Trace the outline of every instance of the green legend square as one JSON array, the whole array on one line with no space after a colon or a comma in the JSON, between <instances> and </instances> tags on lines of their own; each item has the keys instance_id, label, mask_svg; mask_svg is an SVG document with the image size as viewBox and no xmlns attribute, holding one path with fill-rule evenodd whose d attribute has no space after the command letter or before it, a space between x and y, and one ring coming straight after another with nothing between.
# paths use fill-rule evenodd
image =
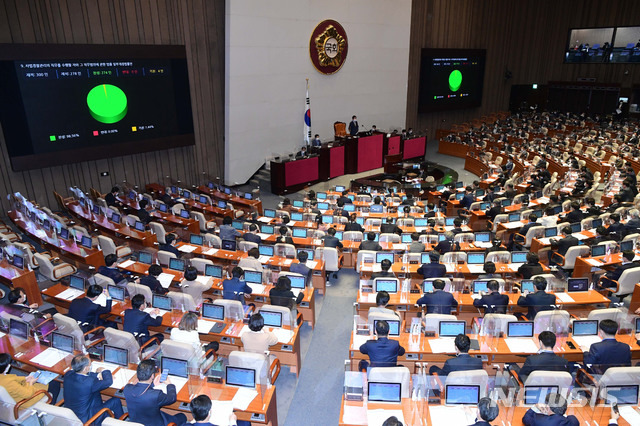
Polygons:
<instances>
[{"instance_id":1,"label":"green legend square","mask_svg":"<svg viewBox=\"0 0 640 426\"><path fill-rule=\"evenodd\" d=\"M56 140L56 136L54 135L52 135L48 138L50 138L50 141L54 141Z\"/></svg>"}]
</instances>

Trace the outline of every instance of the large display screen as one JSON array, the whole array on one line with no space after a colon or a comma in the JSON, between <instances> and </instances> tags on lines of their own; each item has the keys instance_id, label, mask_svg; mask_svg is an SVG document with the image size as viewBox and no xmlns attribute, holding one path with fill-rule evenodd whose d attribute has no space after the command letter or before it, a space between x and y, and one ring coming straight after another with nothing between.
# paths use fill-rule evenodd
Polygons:
<instances>
[{"instance_id":1,"label":"large display screen","mask_svg":"<svg viewBox=\"0 0 640 426\"><path fill-rule=\"evenodd\" d=\"M12 168L17 171L125 155L194 144L193 124L186 58L184 46L106 45L5 45L0 48L0 117Z\"/></svg>"},{"instance_id":2,"label":"large display screen","mask_svg":"<svg viewBox=\"0 0 640 426\"><path fill-rule=\"evenodd\" d=\"M422 49L421 58L420 84L418 112L423 113L441 110L460 109L481 106L486 50L456 49Z\"/></svg>"}]
</instances>

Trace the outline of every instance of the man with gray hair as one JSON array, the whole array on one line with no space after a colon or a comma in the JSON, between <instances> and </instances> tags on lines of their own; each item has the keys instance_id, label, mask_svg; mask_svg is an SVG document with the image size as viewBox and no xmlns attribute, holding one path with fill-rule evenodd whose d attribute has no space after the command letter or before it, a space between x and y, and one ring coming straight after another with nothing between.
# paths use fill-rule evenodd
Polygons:
<instances>
[{"instance_id":1,"label":"man with gray hair","mask_svg":"<svg viewBox=\"0 0 640 426\"><path fill-rule=\"evenodd\" d=\"M640 230L640 213L636 208L629 210L629 214L630 218L625 225L627 229L627 234L636 233Z\"/></svg>"},{"instance_id":2,"label":"man with gray hair","mask_svg":"<svg viewBox=\"0 0 640 426\"><path fill-rule=\"evenodd\" d=\"M100 392L105 389L109 388L112 384L113 380L111 372L103 368L98 368L95 372L91 372L91 362L88 356L84 355L76 355L71 362L71 370L66 373L63 380L64 398L64 406L72 410L80 420L84 423L88 422L97 412L104 408L109 408L117 419L124 414L121 402L118 398L114 397L103 402ZM100 426L107 415L106 412L91 424Z\"/></svg>"}]
</instances>

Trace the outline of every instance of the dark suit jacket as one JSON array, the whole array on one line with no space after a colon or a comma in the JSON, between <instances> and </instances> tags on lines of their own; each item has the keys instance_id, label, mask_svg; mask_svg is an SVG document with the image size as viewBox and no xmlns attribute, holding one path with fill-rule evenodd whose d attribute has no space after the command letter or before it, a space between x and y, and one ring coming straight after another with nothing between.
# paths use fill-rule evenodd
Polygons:
<instances>
[{"instance_id":1,"label":"dark suit jacket","mask_svg":"<svg viewBox=\"0 0 640 426\"><path fill-rule=\"evenodd\" d=\"M349 130L349 134L352 136L356 136L358 132L359 128L358 122L356 121L350 121L349 124L348 128Z\"/></svg>"},{"instance_id":2,"label":"dark suit jacket","mask_svg":"<svg viewBox=\"0 0 640 426\"><path fill-rule=\"evenodd\" d=\"M569 235L569 236L559 239L557 243L558 244L558 248L557 252L561 255L564 256L570 247L576 246L580 244L578 239L574 237Z\"/></svg>"},{"instance_id":3,"label":"dark suit jacket","mask_svg":"<svg viewBox=\"0 0 640 426\"><path fill-rule=\"evenodd\" d=\"M632 268L634 268L640 266L638 263L634 262L630 262L628 263L619 265L612 271L606 273L606 278L617 281L625 270Z\"/></svg>"},{"instance_id":4,"label":"dark suit jacket","mask_svg":"<svg viewBox=\"0 0 640 426\"><path fill-rule=\"evenodd\" d=\"M269 294L271 305L282 306L292 309L296 305L300 303L304 297L304 293L302 292L299 293L297 299L294 293L290 290L286 291L280 291L273 288L269 291Z\"/></svg>"},{"instance_id":5,"label":"dark suit jacket","mask_svg":"<svg viewBox=\"0 0 640 426\"><path fill-rule=\"evenodd\" d=\"M159 280L155 277L151 275L145 275L140 278L140 284L144 285L150 288L153 293L164 294L168 292L167 289L163 288Z\"/></svg>"},{"instance_id":6,"label":"dark suit jacket","mask_svg":"<svg viewBox=\"0 0 640 426\"><path fill-rule=\"evenodd\" d=\"M579 210L573 210L567 214L564 221L570 223L574 223L579 222L584 219L584 214Z\"/></svg>"},{"instance_id":7,"label":"dark suit jacket","mask_svg":"<svg viewBox=\"0 0 640 426\"><path fill-rule=\"evenodd\" d=\"M252 294L252 289L244 282L237 278L232 278L223 281L223 299L232 300L236 300L244 302L244 297L238 293Z\"/></svg>"},{"instance_id":8,"label":"dark suit jacket","mask_svg":"<svg viewBox=\"0 0 640 426\"><path fill-rule=\"evenodd\" d=\"M518 268L518 272L524 279L528 279L535 275L543 274L544 270L539 262L534 264L526 263L522 265Z\"/></svg>"},{"instance_id":9,"label":"dark suit jacket","mask_svg":"<svg viewBox=\"0 0 640 426\"><path fill-rule=\"evenodd\" d=\"M105 389L109 388L113 382L112 376L110 370L104 370L102 373L103 380L99 380L97 373L90 373L85 376L70 370L63 377L64 388L71 391L64 394L64 406L72 410L83 423L87 421L102 408L103 404L100 392Z\"/></svg>"},{"instance_id":10,"label":"dark suit jacket","mask_svg":"<svg viewBox=\"0 0 640 426\"><path fill-rule=\"evenodd\" d=\"M444 240L439 242L438 243L434 248L434 250L441 254L444 254L454 250L455 244L451 241L448 240Z\"/></svg>"},{"instance_id":11,"label":"dark suit jacket","mask_svg":"<svg viewBox=\"0 0 640 426\"><path fill-rule=\"evenodd\" d=\"M322 238L324 242L324 246L326 247L339 248L343 248L343 245L337 237L328 235L326 235L322 237Z\"/></svg>"},{"instance_id":12,"label":"dark suit jacket","mask_svg":"<svg viewBox=\"0 0 640 426\"><path fill-rule=\"evenodd\" d=\"M630 219L625 225L625 226L627 233L636 233L640 227L640 219Z\"/></svg>"},{"instance_id":13,"label":"dark suit jacket","mask_svg":"<svg viewBox=\"0 0 640 426\"><path fill-rule=\"evenodd\" d=\"M150 335L147 327L154 326L160 326L162 322L162 318L160 315L154 319L147 313L143 311L135 309L128 309L124 311L123 330L131 333L135 335Z\"/></svg>"},{"instance_id":14,"label":"dark suit jacket","mask_svg":"<svg viewBox=\"0 0 640 426\"><path fill-rule=\"evenodd\" d=\"M498 206L494 206L486 212L486 215L489 220L493 221L497 215L502 213L502 207Z\"/></svg>"},{"instance_id":15,"label":"dark suit jacket","mask_svg":"<svg viewBox=\"0 0 640 426\"><path fill-rule=\"evenodd\" d=\"M541 291L537 291L528 295L519 297L517 304L522 307L528 307L527 319L533 320L539 311L552 310L551 305L555 305L556 301L555 295Z\"/></svg>"},{"instance_id":16,"label":"dark suit jacket","mask_svg":"<svg viewBox=\"0 0 640 426\"><path fill-rule=\"evenodd\" d=\"M389 271L382 271L380 272L376 272L371 274L371 280L378 278L389 277L395 277L394 273Z\"/></svg>"},{"instance_id":17,"label":"dark suit jacket","mask_svg":"<svg viewBox=\"0 0 640 426\"><path fill-rule=\"evenodd\" d=\"M387 367L396 366L397 362L397 357L401 356L405 353L405 349L395 340L391 340L385 337L381 337L376 340L369 340L360 347L360 352L369 356L372 367Z\"/></svg>"},{"instance_id":18,"label":"dark suit jacket","mask_svg":"<svg viewBox=\"0 0 640 426\"><path fill-rule=\"evenodd\" d=\"M593 365L599 373L604 373L609 367L622 366L631 366L631 355L629 346L625 343L619 342L614 339L605 339L602 341L591 345L589 352L584 353L584 363Z\"/></svg>"},{"instance_id":19,"label":"dark suit jacket","mask_svg":"<svg viewBox=\"0 0 640 426\"><path fill-rule=\"evenodd\" d=\"M381 234L387 233L391 233L394 234L402 231L400 229L397 225L388 223L384 223L382 224L381 225L381 231L380 229Z\"/></svg>"},{"instance_id":20,"label":"dark suit jacket","mask_svg":"<svg viewBox=\"0 0 640 426\"><path fill-rule=\"evenodd\" d=\"M483 361L479 358L473 357L468 354L461 353L457 356L453 358L448 359L445 363L443 367L438 373L441 375L447 375L451 372L460 371L477 370L483 368Z\"/></svg>"},{"instance_id":21,"label":"dark suit jacket","mask_svg":"<svg viewBox=\"0 0 640 426\"><path fill-rule=\"evenodd\" d=\"M86 297L81 297L73 300L69 307L68 316L81 323L87 323L93 325L100 325L101 323L99 316L110 312L112 305L112 299L108 299L105 308L93 302Z\"/></svg>"},{"instance_id":22,"label":"dark suit jacket","mask_svg":"<svg viewBox=\"0 0 640 426\"><path fill-rule=\"evenodd\" d=\"M176 255L176 257L180 258L182 254L177 248L169 244L159 244L159 250L170 252Z\"/></svg>"},{"instance_id":23,"label":"dark suit jacket","mask_svg":"<svg viewBox=\"0 0 640 426\"><path fill-rule=\"evenodd\" d=\"M143 224L147 224L151 221L151 217L149 213L146 209L138 209L137 214L136 214L140 220Z\"/></svg>"},{"instance_id":24,"label":"dark suit jacket","mask_svg":"<svg viewBox=\"0 0 640 426\"><path fill-rule=\"evenodd\" d=\"M571 372L569 365L566 359L551 352L542 352L540 353L531 355L527 357L523 366L519 372L520 377L523 382L524 383L528 375L535 371L560 371Z\"/></svg>"},{"instance_id":25,"label":"dark suit jacket","mask_svg":"<svg viewBox=\"0 0 640 426\"><path fill-rule=\"evenodd\" d=\"M580 423L576 417L572 415L566 417L556 414L549 416L542 414L536 413L530 408L525 414L522 421L525 426L580 426Z\"/></svg>"},{"instance_id":26,"label":"dark suit jacket","mask_svg":"<svg viewBox=\"0 0 640 426\"><path fill-rule=\"evenodd\" d=\"M626 231L625 225L619 222L615 222L608 227L607 230L612 239L620 240L624 235L625 235Z\"/></svg>"},{"instance_id":27,"label":"dark suit jacket","mask_svg":"<svg viewBox=\"0 0 640 426\"><path fill-rule=\"evenodd\" d=\"M123 274L116 268L112 268L104 266L100 266L97 272L102 275L106 276L112 279L116 284L124 280L125 278Z\"/></svg>"},{"instance_id":28,"label":"dark suit jacket","mask_svg":"<svg viewBox=\"0 0 640 426\"><path fill-rule=\"evenodd\" d=\"M341 199L344 204L351 204L354 202L351 199L345 196L341 196L335 201L338 202L339 202Z\"/></svg>"},{"instance_id":29,"label":"dark suit jacket","mask_svg":"<svg viewBox=\"0 0 640 426\"><path fill-rule=\"evenodd\" d=\"M310 268L304 264L298 263L294 263L289 267L290 272L300 274L306 277L306 283L309 284L311 280L312 274L312 272Z\"/></svg>"},{"instance_id":30,"label":"dark suit jacket","mask_svg":"<svg viewBox=\"0 0 640 426\"><path fill-rule=\"evenodd\" d=\"M161 413L161 407L173 404L176 400L176 387L172 384L168 385L166 394L160 390L153 388L153 385L149 385L142 383L136 384L127 384L123 391L127 405L130 421L144 424L146 426L165 426L165 422Z\"/></svg>"},{"instance_id":31,"label":"dark suit jacket","mask_svg":"<svg viewBox=\"0 0 640 426\"><path fill-rule=\"evenodd\" d=\"M105 195L104 199L108 206L117 206L118 204L118 203L115 196L111 193L109 193Z\"/></svg>"},{"instance_id":32,"label":"dark suit jacket","mask_svg":"<svg viewBox=\"0 0 640 426\"><path fill-rule=\"evenodd\" d=\"M422 265L422 266L418 268L417 272L422 275L424 279L431 278L437 278L446 276L446 265L439 263L426 263Z\"/></svg>"},{"instance_id":33,"label":"dark suit jacket","mask_svg":"<svg viewBox=\"0 0 640 426\"><path fill-rule=\"evenodd\" d=\"M244 240L247 241L259 244L263 241L262 240L260 236L256 234L249 232L248 232L244 234Z\"/></svg>"},{"instance_id":34,"label":"dark suit jacket","mask_svg":"<svg viewBox=\"0 0 640 426\"><path fill-rule=\"evenodd\" d=\"M456 308L459 304L452 294L444 291L437 290L432 293L425 293L416 303L419 305L427 305L427 313L450 314L452 309Z\"/></svg>"},{"instance_id":35,"label":"dark suit jacket","mask_svg":"<svg viewBox=\"0 0 640 426\"><path fill-rule=\"evenodd\" d=\"M465 194L460 203L461 203L461 206L467 209L469 209L472 203L475 202L475 196L472 194Z\"/></svg>"},{"instance_id":36,"label":"dark suit jacket","mask_svg":"<svg viewBox=\"0 0 640 426\"><path fill-rule=\"evenodd\" d=\"M363 250L380 251L382 250L382 248L378 242L375 241L363 240L359 246L359 250Z\"/></svg>"},{"instance_id":37,"label":"dark suit jacket","mask_svg":"<svg viewBox=\"0 0 640 426\"><path fill-rule=\"evenodd\" d=\"M508 295L501 294L498 292L494 292L487 294L483 295L480 299L475 299L473 302L473 306L477 308L484 308L484 313L498 313L502 314L506 313L507 307L509 303L509 299ZM483 307L486 305L488 307Z\"/></svg>"},{"instance_id":38,"label":"dark suit jacket","mask_svg":"<svg viewBox=\"0 0 640 426\"><path fill-rule=\"evenodd\" d=\"M346 224L345 225L344 231L355 231L364 232L364 228L359 223L355 222L350 222Z\"/></svg>"}]
</instances>

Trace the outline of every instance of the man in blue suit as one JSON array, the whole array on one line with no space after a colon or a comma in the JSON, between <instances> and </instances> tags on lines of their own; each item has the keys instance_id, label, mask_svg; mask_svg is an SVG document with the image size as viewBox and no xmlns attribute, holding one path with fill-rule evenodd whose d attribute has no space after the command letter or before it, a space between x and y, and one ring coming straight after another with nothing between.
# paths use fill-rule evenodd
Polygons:
<instances>
[{"instance_id":1,"label":"man in blue suit","mask_svg":"<svg viewBox=\"0 0 640 426\"><path fill-rule=\"evenodd\" d=\"M469 209L472 203L475 202L475 197L473 193L473 189L470 185L465 188L465 194L460 202L462 208Z\"/></svg>"},{"instance_id":2,"label":"man in blue suit","mask_svg":"<svg viewBox=\"0 0 640 426\"><path fill-rule=\"evenodd\" d=\"M398 356L404 355L405 349L401 346L397 340L392 340L388 339L389 329L388 321L381 320L376 323L376 328L377 340L369 340L358 348L361 353L369 356L372 367L392 367L396 366ZM361 361L359 367L360 371L365 370L368 366L367 361Z\"/></svg>"},{"instance_id":3,"label":"man in blue suit","mask_svg":"<svg viewBox=\"0 0 640 426\"><path fill-rule=\"evenodd\" d=\"M434 291L430 293L426 293L417 301L417 305L421 306L426 305L427 307L427 314L433 313L442 314L451 314L451 310L456 308L459 304L452 294L444 291L445 283L443 280L438 279L433 281L433 285Z\"/></svg>"},{"instance_id":4,"label":"man in blue suit","mask_svg":"<svg viewBox=\"0 0 640 426\"><path fill-rule=\"evenodd\" d=\"M484 313L494 313L505 314L509 303L509 299L508 295L501 294L499 291L499 283L495 280L491 280L487 283L487 287L490 293L486 294L480 293L481 298L474 299L473 303L473 307L480 308L484 307Z\"/></svg>"},{"instance_id":5,"label":"man in blue suit","mask_svg":"<svg viewBox=\"0 0 640 426\"><path fill-rule=\"evenodd\" d=\"M517 302L518 306L529 308L526 317L527 319L532 321L535 317L537 313L541 311L552 310L555 308L553 306L556 302L556 296L545 292L547 285L546 279L542 277L535 277L533 283L536 289L536 292L531 294L527 294L520 296Z\"/></svg>"},{"instance_id":6,"label":"man in blue suit","mask_svg":"<svg viewBox=\"0 0 640 426\"><path fill-rule=\"evenodd\" d=\"M499 407L496 402L487 397L484 397L479 400L477 410L476 423L470 426L491 426L489 422L493 421L499 414Z\"/></svg>"},{"instance_id":7,"label":"man in blue suit","mask_svg":"<svg viewBox=\"0 0 640 426\"><path fill-rule=\"evenodd\" d=\"M584 365L592 365L591 370L597 374L603 374L609 367L624 366L631 366L631 357L630 348L628 344L616 341L615 336L618 329L618 325L615 321L607 319L599 322L599 335L602 339L602 341L591 345L588 352L584 352Z\"/></svg>"},{"instance_id":8,"label":"man in blue suit","mask_svg":"<svg viewBox=\"0 0 640 426\"><path fill-rule=\"evenodd\" d=\"M357 136L359 130L359 126L357 121L357 117L354 115L353 117L352 115L352 120L349 124L349 134L352 136Z\"/></svg>"},{"instance_id":9,"label":"man in blue suit","mask_svg":"<svg viewBox=\"0 0 640 426\"><path fill-rule=\"evenodd\" d=\"M98 269L98 273L112 279L116 284L125 281L126 279L122 273L118 269L113 267L114 264L117 260L117 256L114 254L110 254L105 257L105 266L100 266Z\"/></svg>"},{"instance_id":10,"label":"man in blue suit","mask_svg":"<svg viewBox=\"0 0 640 426\"><path fill-rule=\"evenodd\" d=\"M246 232L243 237L245 241L253 242L254 243L259 244L263 241L259 234L258 236L259 229L257 225L258 224L251 224L249 227L249 232Z\"/></svg>"},{"instance_id":11,"label":"man in blue suit","mask_svg":"<svg viewBox=\"0 0 640 426\"><path fill-rule=\"evenodd\" d=\"M298 263L291 264L290 268L290 272L300 274L304 276L306 285L309 285L312 279L311 270L306 264L306 262L308 259L308 253L305 251L300 251L297 255Z\"/></svg>"},{"instance_id":12,"label":"man in blue suit","mask_svg":"<svg viewBox=\"0 0 640 426\"><path fill-rule=\"evenodd\" d=\"M474 356L473 357L468 354L470 347L470 338L462 333L455 337L456 357L447 360L442 368L432 365L429 370L430 375L436 373L440 376L447 376L450 372L459 371L477 370L483 368L483 364L481 359Z\"/></svg>"},{"instance_id":13,"label":"man in blue suit","mask_svg":"<svg viewBox=\"0 0 640 426\"><path fill-rule=\"evenodd\" d=\"M543 331L538 335L540 349L538 353L527 357L523 366L518 372L519 376L524 384L529 374L535 371L558 371L571 372L569 365L566 359L554 353L554 347L556 343L556 337L554 333L550 331Z\"/></svg>"},{"instance_id":14,"label":"man in blue suit","mask_svg":"<svg viewBox=\"0 0 640 426\"><path fill-rule=\"evenodd\" d=\"M177 258L180 258L182 254L179 250L175 247L176 237L174 234L170 233L165 235L165 244L159 244L159 247L158 245L159 250L166 251L175 254Z\"/></svg>"},{"instance_id":15,"label":"man in blue suit","mask_svg":"<svg viewBox=\"0 0 640 426\"><path fill-rule=\"evenodd\" d=\"M616 283L612 281L618 281L623 272L628 269L640 266L640 265L632 260L635 258L635 252L632 250L627 250L622 253L623 257L621 265L619 265L612 271L608 272L602 276L601 281L602 286L606 288L616 288Z\"/></svg>"},{"instance_id":16,"label":"man in blue suit","mask_svg":"<svg viewBox=\"0 0 640 426\"><path fill-rule=\"evenodd\" d=\"M252 288L243 281L240 280L244 273L243 269L237 266L232 269L232 278L223 281L223 299L232 300L236 300L241 301L244 305L244 299L243 295L252 293Z\"/></svg>"},{"instance_id":17,"label":"man in blue suit","mask_svg":"<svg viewBox=\"0 0 640 426\"><path fill-rule=\"evenodd\" d=\"M163 316L158 316L154 319L150 314L144 311L146 305L144 295L138 294L131 299L132 308L124 311L123 326L123 330L132 333L138 340L141 345L147 342L152 337L149 332L148 328L151 326L157 327L161 325ZM153 336L157 337L161 343L164 337L162 333L159 333ZM152 311L156 316L159 312L156 308Z\"/></svg>"},{"instance_id":18,"label":"man in blue suit","mask_svg":"<svg viewBox=\"0 0 640 426\"><path fill-rule=\"evenodd\" d=\"M94 284L89 286L86 293L86 297L80 297L73 300L70 305L67 315L80 323L83 329L89 329L93 326L109 326L116 327L115 323L101 319L99 316L111 312L112 302L110 295L106 292L106 306L103 307L95 302L103 292L103 289L100 285Z\"/></svg>"},{"instance_id":19,"label":"man in blue suit","mask_svg":"<svg viewBox=\"0 0 640 426\"><path fill-rule=\"evenodd\" d=\"M166 383L166 393L159 389L153 388L159 385L161 375L157 374L157 368L154 360L144 360L137 366L137 376L138 382L135 384L127 384L123 390L129 415L129 421L140 423L146 426L164 426L171 422L175 422L179 426L185 424L187 420L186 416L182 413L171 415L165 412L161 411L162 407L175 403L177 399L177 394L175 385L171 384L169 378L163 383Z\"/></svg>"},{"instance_id":20,"label":"man in blue suit","mask_svg":"<svg viewBox=\"0 0 640 426\"><path fill-rule=\"evenodd\" d=\"M567 409L567 401L559 394L555 393L551 393L546 396L544 404L538 404L526 412L522 420L524 426L580 426L579 420L573 415L564 417Z\"/></svg>"},{"instance_id":21,"label":"man in blue suit","mask_svg":"<svg viewBox=\"0 0 640 426\"><path fill-rule=\"evenodd\" d=\"M342 249L343 245L337 237L335 237L336 233L336 229L334 228L329 228L327 231L326 235L323 236L322 239L324 243L324 247L337 248Z\"/></svg>"},{"instance_id":22,"label":"man in blue suit","mask_svg":"<svg viewBox=\"0 0 640 426\"><path fill-rule=\"evenodd\" d=\"M444 277L446 274L446 266L439 263L439 254L434 252L429 253L430 263L421 265L417 272L422 275L424 279L431 278L435 278Z\"/></svg>"},{"instance_id":23,"label":"man in blue suit","mask_svg":"<svg viewBox=\"0 0 640 426\"><path fill-rule=\"evenodd\" d=\"M148 274L140 277L140 284L144 285L150 288L152 293L159 294L165 294L169 291L163 287L158 278L163 272L163 270L161 266L157 264L151 264L148 269Z\"/></svg>"},{"instance_id":24,"label":"man in blue suit","mask_svg":"<svg viewBox=\"0 0 640 426\"><path fill-rule=\"evenodd\" d=\"M63 378L64 398L64 406L72 410L83 423L87 421L99 411L103 408L107 408L111 410L117 418L123 415L122 405L119 398L113 397L103 402L100 392L110 387L113 383L113 379L110 371L103 368L98 368L96 373L91 373L91 363L89 358L84 355L76 355L71 362L71 370L66 373ZM103 419L108 415L104 414L93 424L97 425L101 425Z\"/></svg>"}]
</instances>

